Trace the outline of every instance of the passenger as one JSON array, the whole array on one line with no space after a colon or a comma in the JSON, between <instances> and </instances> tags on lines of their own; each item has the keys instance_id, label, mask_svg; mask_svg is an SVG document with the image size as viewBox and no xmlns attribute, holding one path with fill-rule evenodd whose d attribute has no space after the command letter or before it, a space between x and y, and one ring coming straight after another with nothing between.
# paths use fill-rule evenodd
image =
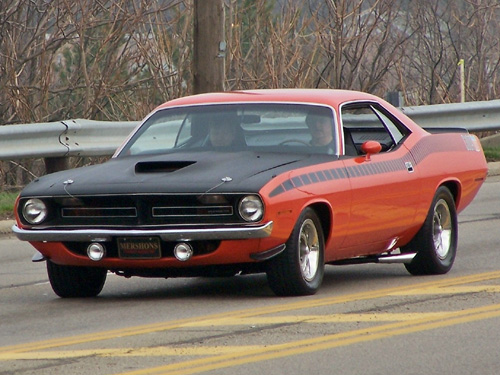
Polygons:
<instances>
[{"instance_id":1,"label":"passenger","mask_svg":"<svg viewBox=\"0 0 500 375\"><path fill-rule=\"evenodd\" d=\"M335 141L333 135L333 128L332 119L327 116L315 114L309 114L306 119L306 123L311 133L311 137L310 145L325 148L325 153L332 154L335 152Z\"/></svg>"}]
</instances>

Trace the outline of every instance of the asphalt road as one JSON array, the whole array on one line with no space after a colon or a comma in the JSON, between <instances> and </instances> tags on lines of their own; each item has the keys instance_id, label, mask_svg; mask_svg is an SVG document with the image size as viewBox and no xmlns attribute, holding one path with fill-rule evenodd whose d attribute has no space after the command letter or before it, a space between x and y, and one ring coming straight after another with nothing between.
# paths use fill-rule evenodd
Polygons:
<instances>
[{"instance_id":1,"label":"asphalt road","mask_svg":"<svg viewBox=\"0 0 500 375\"><path fill-rule=\"evenodd\" d=\"M171 374L344 374L410 374L497 375L499 371L498 339L500 332L500 257L498 252L500 215L500 177L488 179L473 204L460 215L459 253L454 267L449 274L441 276L411 277L401 265L328 266L322 288L316 296L293 298L278 298L273 295L262 275L212 279L125 279L110 275L101 296L90 299L58 299L48 284L44 263L30 263L33 252L29 245L11 238L0 238L0 374Z\"/></svg>"}]
</instances>

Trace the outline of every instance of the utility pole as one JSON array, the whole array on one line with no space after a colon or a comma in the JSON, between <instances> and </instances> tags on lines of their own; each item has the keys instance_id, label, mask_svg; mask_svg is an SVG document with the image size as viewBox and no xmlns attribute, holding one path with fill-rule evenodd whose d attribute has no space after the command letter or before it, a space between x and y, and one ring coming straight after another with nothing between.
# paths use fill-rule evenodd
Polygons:
<instances>
[{"instance_id":1,"label":"utility pole","mask_svg":"<svg viewBox=\"0 0 500 375\"><path fill-rule=\"evenodd\" d=\"M192 66L193 72L193 94L217 91L224 91L225 67L225 59L226 45L224 31L224 15L223 0L194 0L194 32L193 30L194 49Z\"/></svg>"}]
</instances>

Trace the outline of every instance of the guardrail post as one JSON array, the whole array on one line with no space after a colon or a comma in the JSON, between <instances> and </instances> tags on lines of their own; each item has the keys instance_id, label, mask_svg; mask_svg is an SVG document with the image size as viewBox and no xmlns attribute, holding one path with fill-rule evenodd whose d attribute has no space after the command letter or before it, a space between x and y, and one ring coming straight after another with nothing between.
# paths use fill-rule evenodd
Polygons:
<instances>
[{"instance_id":1,"label":"guardrail post","mask_svg":"<svg viewBox=\"0 0 500 375\"><path fill-rule=\"evenodd\" d=\"M63 170L69 169L69 161L67 157L46 157L48 158L44 158L45 167L46 171L46 174L48 174Z\"/></svg>"},{"instance_id":2,"label":"guardrail post","mask_svg":"<svg viewBox=\"0 0 500 375\"><path fill-rule=\"evenodd\" d=\"M391 91L386 94L386 100L391 104L396 107L403 107L404 105L404 99L401 91Z\"/></svg>"}]
</instances>

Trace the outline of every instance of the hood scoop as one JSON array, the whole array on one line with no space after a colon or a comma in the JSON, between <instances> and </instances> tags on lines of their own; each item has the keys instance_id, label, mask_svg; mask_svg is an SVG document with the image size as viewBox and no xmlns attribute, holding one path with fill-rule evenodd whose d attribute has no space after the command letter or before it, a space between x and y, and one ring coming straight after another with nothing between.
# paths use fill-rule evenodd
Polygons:
<instances>
[{"instance_id":1,"label":"hood scoop","mask_svg":"<svg viewBox=\"0 0 500 375\"><path fill-rule=\"evenodd\" d=\"M135 173L139 174L148 173L167 173L174 172L189 166L195 163L194 161L147 161L145 162L138 162L135 166Z\"/></svg>"}]
</instances>

